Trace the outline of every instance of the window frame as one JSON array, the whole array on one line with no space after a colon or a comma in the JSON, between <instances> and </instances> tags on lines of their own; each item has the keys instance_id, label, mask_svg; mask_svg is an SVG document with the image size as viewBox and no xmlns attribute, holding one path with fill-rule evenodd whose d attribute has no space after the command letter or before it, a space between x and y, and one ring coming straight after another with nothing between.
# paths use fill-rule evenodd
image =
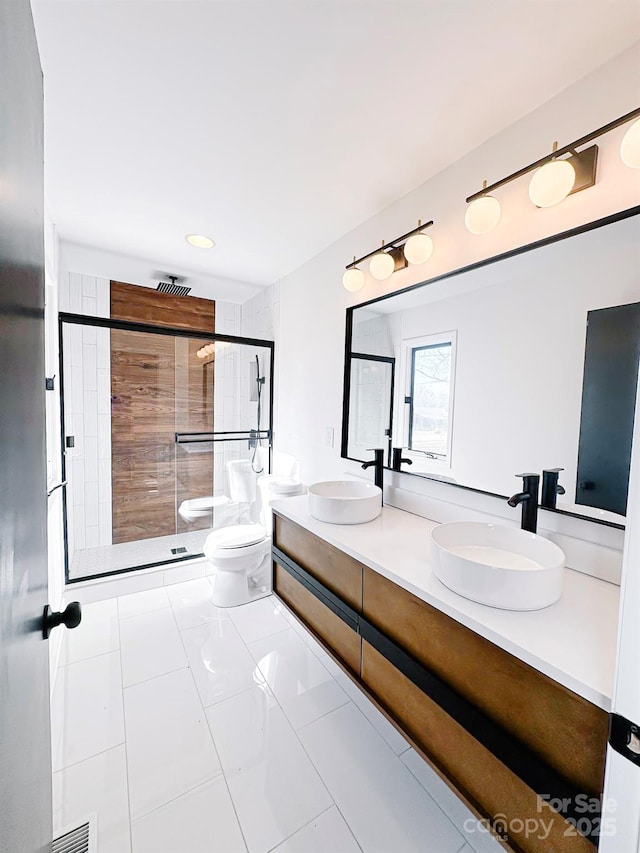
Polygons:
<instances>
[{"instance_id":1,"label":"window frame","mask_svg":"<svg viewBox=\"0 0 640 853\"><path fill-rule=\"evenodd\" d=\"M404 419L403 438L407 454L418 460L428 460L436 467L443 469L452 469L453 435L457 350L457 330L451 330L444 332L411 338L406 338L402 340L405 378L405 394L403 402L406 414ZM411 447L411 442L413 430L414 408L415 351L436 348L440 346L451 346L450 387L447 423L447 447L446 454L428 454L424 451L416 450Z\"/></svg>"}]
</instances>

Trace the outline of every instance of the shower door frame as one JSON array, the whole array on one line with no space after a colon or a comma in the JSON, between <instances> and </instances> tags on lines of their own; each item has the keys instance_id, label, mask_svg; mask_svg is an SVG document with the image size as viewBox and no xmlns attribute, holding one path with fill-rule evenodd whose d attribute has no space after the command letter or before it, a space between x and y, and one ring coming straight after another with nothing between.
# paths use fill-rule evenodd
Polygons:
<instances>
[{"instance_id":1,"label":"shower door frame","mask_svg":"<svg viewBox=\"0 0 640 853\"><path fill-rule=\"evenodd\" d=\"M65 586L142 570L202 558L202 553L190 554L182 556L176 555L169 559L76 578L69 578L69 569L67 485L66 444L64 386L64 355L63 332L64 324L94 327L209 341L214 343L218 341L247 346L256 346L269 350L269 416L267 429L258 431L257 437L255 430L237 431L213 431L205 434L220 437L208 440L223 441L236 441L253 437L269 439L269 457L268 472L272 467L273 440L275 341L211 332L194 331L186 329L64 312L58 312L59 362L60 425L62 468L61 466Z\"/></svg>"}]
</instances>

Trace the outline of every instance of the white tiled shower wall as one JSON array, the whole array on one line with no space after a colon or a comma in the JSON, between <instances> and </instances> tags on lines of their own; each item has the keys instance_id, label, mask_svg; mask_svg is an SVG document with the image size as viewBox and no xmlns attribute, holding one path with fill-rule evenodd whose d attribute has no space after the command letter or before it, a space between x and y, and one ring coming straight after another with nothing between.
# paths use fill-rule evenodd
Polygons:
<instances>
[{"instance_id":1,"label":"white tiled shower wall","mask_svg":"<svg viewBox=\"0 0 640 853\"><path fill-rule=\"evenodd\" d=\"M65 420L66 435L74 435L75 446L66 450L67 480L67 513L69 560L75 550L111 544L112 538L110 330L106 329L68 325L63 340L65 370L71 373L65 380ZM90 316L110 317L110 279L63 271L59 275L59 311Z\"/></svg>"}]
</instances>

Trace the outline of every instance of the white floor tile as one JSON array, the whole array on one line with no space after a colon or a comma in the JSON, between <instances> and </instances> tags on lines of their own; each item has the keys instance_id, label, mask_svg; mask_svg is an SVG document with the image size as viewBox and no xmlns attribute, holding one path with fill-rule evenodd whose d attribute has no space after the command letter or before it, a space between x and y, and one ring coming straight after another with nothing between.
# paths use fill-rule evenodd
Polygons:
<instances>
[{"instance_id":1,"label":"white floor tile","mask_svg":"<svg viewBox=\"0 0 640 853\"><path fill-rule=\"evenodd\" d=\"M204 707L249 689L265 680L238 634L232 622L228 620L211 621L199 627L183 631L182 636L188 659Z\"/></svg>"},{"instance_id":2,"label":"white floor tile","mask_svg":"<svg viewBox=\"0 0 640 853\"><path fill-rule=\"evenodd\" d=\"M77 824L91 814L97 813L97 847L100 853L130 853L130 833L125 746L121 745L53 774L53 823L54 837Z\"/></svg>"},{"instance_id":3,"label":"white floor tile","mask_svg":"<svg viewBox=\"0 0 640 853\"><path fill-rule=\"evenodd\" d=\"M118 600L119 611L120 619L123 619L170 607L167 591L164 587L159 586L155 588L122 596Z\"/></svg>"},{"instance_id":4,"label":"white floor tile","mask_svg":"<svg viewBox=\"0 0 640 853\"><path fill-rule=\"evenodd\" d=\"M119 649L119 633L117 600L111 599L82 606L82 621L78 627L64 632L60 660L60 666Z\"/></svg>"},{"instance_id":5,"label":"white floor tile","mask_svg":"<svg viewBox=\"0 0 640 853\"><path fill-rule=\"evenodd\" d=\"M132 824L133 853L245 853L246 848L223 776L219 777L175 799Z\"/></svg>"},{"instance_id":6,"label":"white floor tile","mask_svg":"<svg viewBox=\"0 0 640 853\"><path fill-rule=\"evenodd\" d=\"M465 840L415 778L353 704L349 703L325 716L301 730L299 736L364 853L388 853L393 850L411 853L457 853Z\"/></svg>"},{"instance_id":7,"label":"white floor tile","mask_svg":"<svg viewBox=\"0 0 640 853\"><path fill-rule=\"evenodd\" d=\"M331 799L272 694L266 686L259 687L213 706L207 710L207 716L238 816L250 853L264 853L283 841L333 804Z\"/></svg>"},{"instance_id":8,"label":"white floor tile","mask_svg":"<svg viewBox=\"0 0 640 853\"><path fill-rule=\"evenodd\" d=\"M499 843L475 817L467 807L412 747L400 758L420 783L459 830L475 853L500 853L503 849Z\"/></svg>"},{"instance_id":9,"label":"white floor tile","mask_svg":"<svg viewBox=\"0 0 640 853\"><path fill-rule=\"evenodd\" d=\"M283 608L283 613L291 624L291 626L315 655L319 657L326 656L326 651L316 639L312 635L305 626L292 615Z\"/></svg>"},{"instance_id":10,"label":"white floor tile","mask_svg":"<svg viewBox=\"0 0 640 853\"><path fill-rule=\"evenodd\" d=\"M346 823L335 806L333 806L276 848L272 853L361 853L361 849L355 840Z\"/></svg>"},{"instance_id":11,"label":"white floor tile","mask_svg":"<svg viewBox=\"0 0 640 853\"><path fill-rule=\"evenodd\" d=\"M122 698L122 685L119 652L112 652L62 667L58 670L51 708L52 725L53 767L54 772L123 743L125 738L123 721Z\"/></svg>"},{"instance_id":12,"label":"white floor tile","mask_svg":"<svg viewBox=\"0 0 640 853\"><path fill-rule=\"evenodd\" d=\"M200 579L173 585L166 589L174 612L179 629L183 630L201 625L211 621L225 620L229 618L227 609L216 607L212 602L212 587L207 578Z\"/></svg>"},{"instance_id":13,"label":"white floor tile","mask_svg":"<svg viewBox=\"0 0 640 853\"><path fill-rule=\"evenodd\" d=\"M120 627L123 682L125 687L147 680L188 665L182 643L171 608L146 613L121 620Z\"/></svg>"},{"instance_id":14,"label":"white floor tile","mask_svg":"<svg viewBox=\"0 0 640 853\"><path fill-rule=\"evenodd\" d=\"M347 695L359 709L398 756L404 753L410 746L406 740L366 696L327 654L319 658Z\"/></svg>"},{"instance_id":15,"label":"white floor tile","mask_svg":"<svg viewBox=\"0 0 640 853\"><path fill-rule=\"evenodd\" d=\"M258 640L290 628L290 624L283 614L283 608L272 595L270 596L242 606L234 608L229 608L229 615L243 640L248 643Z\"/></svg>"},{"instance_id":16,"label":"white floor tile","mask_svg":"<svg viewBox=\"0 0 640 853\"><path fill-rule=\"evenodd\" d=\"M220 774L220 763L216 754L204 714L189 669L183 669L128 688L124 692L131 815L132 821Z\"/></svg>"},{"instance_id":17,"label":"white floor tile","mask_svg":"<svg viewBox=\"0 0 640 853\"><path fill-rule=\"evenodd\" d=\"M300 728L349 701L347 696L318 659L292 628L250 644L249 649L265 678L294 728Z\"/></svg>"}]
</instances>

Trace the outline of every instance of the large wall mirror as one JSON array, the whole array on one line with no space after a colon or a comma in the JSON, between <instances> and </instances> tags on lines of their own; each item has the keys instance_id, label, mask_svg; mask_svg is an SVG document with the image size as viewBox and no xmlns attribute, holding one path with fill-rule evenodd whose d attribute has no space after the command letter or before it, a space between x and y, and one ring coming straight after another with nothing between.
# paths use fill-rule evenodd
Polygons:
<instances>
[{"instance_id":1,"label":"large wall mirror","mask_svg":"<svg viewBox=\"0 0 640 853\"><path fill-rule=\"evenodd\" d=\"M371 458L371 448L384 447L386 463L390 468L393 447L403 447L403 472L507 497L518 489L517 473L559 469L555 509L617 525L624 525L640 345L640 207L494 259L348 309L342 456L362 462Z\"/></svg>"}]
</instances>

